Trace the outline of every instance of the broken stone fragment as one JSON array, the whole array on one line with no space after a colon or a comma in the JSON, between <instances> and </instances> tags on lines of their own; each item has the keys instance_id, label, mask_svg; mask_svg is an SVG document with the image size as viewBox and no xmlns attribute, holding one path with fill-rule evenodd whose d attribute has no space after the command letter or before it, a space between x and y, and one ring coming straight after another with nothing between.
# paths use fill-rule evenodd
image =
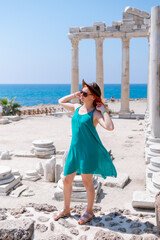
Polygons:
<instances>
[{"instance_id":1,"label":"broken stone fragment","mask_svg":"<svg viewBox=\"0 0 160 240\"><path fill-rule=\"evenodd\" d=\"M75 225L70 223L66 220L62 218L60 219L59 219L58 223L64 227L67 228L72 228L77 226Z\"/></svg>"},{"instance_id":2,"label":"broken stone fragment","mask_svg":"<svg viewBox=\"0 0 160 240\"><path fill-rule=\"evenodd\" d=\"M3 160L10 160L11 159L9 151L6 151L2 152L0 157L2 161Z\"/></svg>"},{"instance_id":3,"label":"broken stone fragment","mask_svg":"<svg viewBox=\"0 0 160 240\"><path fill-rule=\"evenodd\" d=\"M79 233L78 229L74 228L71 228L70 231L70 233L76 236L80 234Z\"/></svg>"},{"instance_id":4,"label":"broken stone fragment","mask_svg":"<svg viewBox=\"0 0 160 240\"><path fill-rule=\"evenodd\" d=\"M24 240L33 238L32 237L32 236L34 229L34 221L30 219L16 219L12 220L7 220L1 221L0 228L0 238L2 239L19 239ZM7 235L7 238L6 237Z\"/></svg>"},{"instance_id":5,"label":"broken stone fragment","mask_svg":"<svg viewBox=\"0 0 160 240\"><path fill-rule=\"evenodd\" d=\"M50 219L43 216L41 216L37 218L38 221L43 222L48 222L49 220Z\"/></svg>"},{"instance_id":6,"label":"broken stone fragment","mask_svg":"<svg viewBox=\"0 0 160 240\"><path fill-rule=\"evenodd\" d=\"M107 231L100 230L97 232L96 233L93 240L100 240L109 239L113 239L124 240L124 239L120 234L110 231L107 232Z\"/></svg>"},{"instance_id":7,"label":"broken stone fragment","mask_svg":"<svg viewBox=\"0 0 160 240\"><path fill-rule=\"evenodd\" d=\"M44 177L45 181L50 182L54 182L55 180L55 169L56 159L54 156L53 158L46 161L44 165Z\"/></svg>"},{"instance_id":8,"label":"broken stone fragment","mask_svg":"<svg viewBox=\"0 0 160 240\"><path fill-rule=\"evenodd\" d=\"M37 230L40 232L42 232L42 233L47 231L48 229L48 227L46 225L42 224L37 224L35 228Z\"/></svg>"},{"instance_id":9,"label":"broken stone fragment","mask_svg":"<svg viewBox=\"0 0 160 240\"><path fill-rule=\"evenodd\" d=\"M28 207L32 207L36 210L34 211L42 212L40 211L47 212L52 212L57 211L57 210L56 206L51 205L47 204L42 204L30 203L26 206Z\"/></svg>"},{"instance_id":10,"label":"broken stone fragment","mask_svg":"<svg viewBox=\"0 0 160 240\"><path fill-rule=\"evenodd\" d=\"M38 163L37 163L36 167L36 171L43 176L44 176L44 171L43 166L41 162L40 162Z\"/></svg>"}]
</instances>

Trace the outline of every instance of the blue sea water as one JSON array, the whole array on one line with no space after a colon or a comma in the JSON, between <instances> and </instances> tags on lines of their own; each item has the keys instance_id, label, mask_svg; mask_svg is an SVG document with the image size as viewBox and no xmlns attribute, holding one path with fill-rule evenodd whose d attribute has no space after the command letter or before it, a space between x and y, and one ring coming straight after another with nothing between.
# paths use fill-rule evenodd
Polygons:
<instances>
[{"instance_id":1,"label":"blue sea water","mask_svg":"<svg viewBox=\"0 0 160 240\"><path fill-rule=\"evenodd\" d=\"M0 84L0 98L6 97L10 99L14 97L16 97L15 101L22 105L22 106L26 105L27 106L32 106L40 104L58 104L58 99L66 95L70 94L71 86L70 84ZM140 98L146 98L147 96L147 84L130 84L130 97L131 99ZM121 84L104 84L104 98L109 99L113 96L117 99L121 99ZM82 86L80 83L79 88L80 90Z\"/></svg>"}]
</instances>

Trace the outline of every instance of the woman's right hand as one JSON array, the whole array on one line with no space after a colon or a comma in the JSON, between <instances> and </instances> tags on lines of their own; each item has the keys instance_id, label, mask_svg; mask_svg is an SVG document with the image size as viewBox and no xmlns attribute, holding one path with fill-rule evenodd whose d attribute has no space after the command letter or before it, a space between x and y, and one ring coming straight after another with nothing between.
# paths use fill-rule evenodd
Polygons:
<instances>
[{"instance_id":1,"label":"woman's right hand","mask_svg":"<svg viewBox=\"0 0 160 240\"><path fill-rule=\"evenodd\" d=\"M74 94L76 98L80 98L80 93L81 95L80 91L75 92Z\"/></svg>"}]
</instances>

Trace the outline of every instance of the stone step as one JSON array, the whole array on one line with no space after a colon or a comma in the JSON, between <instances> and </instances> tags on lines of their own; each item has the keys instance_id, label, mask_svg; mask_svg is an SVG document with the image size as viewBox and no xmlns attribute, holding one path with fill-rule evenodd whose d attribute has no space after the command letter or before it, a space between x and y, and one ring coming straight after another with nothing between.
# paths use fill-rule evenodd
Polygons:
<instances>
[{"instance_id":1,"label":"stone step","mask_svg":"<svg viewBox=\"0 0 160 240\"><path fill-rule=\"evenodd\" d=\"M148 140L151 142L158 143L160 143L160 138L154 138L156 137L149 136Z\"/></svg>"},{"instance_id":2,"label":"stone step","mask_svg":"<svg viewBox=\"0 0 160 240\"><path fill-rule=\"evenodd\" d=\"M46 152L40 151L34 151L34 154L37 156L48 156L56 154L55 153L55 151L44 151Z\"/></svg>"},{"instance_id":3,"label":"stone step","mask_svg":"<svg viewBox=\"0 0 160 240\"><path fill-rule=\"evenodd\" d=\"M47 151L45 152L51 151L55 151L55 146L53 145L49 147L40 147L42 148L33 146L31 148L32 151L42 152L44 152Z\"/></svg>"},{"instance_id":4,"label":"stone step","mask_svg":"<svg viewBox=\"0 0 160 240\"><path fill-rule=\"evenodd\" d=\"M45 147L49 147L53 146L53 141L51 140L44 139L42 140L36 140L32 142L33 146L42 148Z\"/></svg>"},{"instance_id":5,"label":"stone step","mask_svg":"<svg viewBox=\"0 0 160 240\"><path fill-rule=\"evenodd\" d=\"M157 153L153 152L149 149L146 155L146 162L149 163L150 163L150 159L153 157L159 157L160 155L159 153ZM152 146L152 145L151 144L151 146Z\"/></svg>"},{"instance_id":6,"label":"stone step","mask_svg":"<svg viewBox=\"0 0 160 240\"><path fill-rule=\"evenodd\" d=\"M0 185L6 184L12 182L15 178L13 174L11 174L9 178L5 178L0 180Z\"/></svg>"},{"instance_id":7,"label":"stone step","mask_svg":"<svg viewBox=\"0 0 160 240\"><path fill-rule=\"evenodd\" d=\"M160 170L160 168L156 166L151 163L149 164L148 165L148 169L154 172L159 172Z\"/></svg>"},{"instance_id":8,"label":"stone step","mask_svg":"<svg viewBox=\"0 0 160 240\"><path fill-rule=\"evenodd\" d=\"M149 141L149 138L148 141L146 143L146 147L148 147L153 144L156 144L153 142Z\"/></svg>"},{"instance_id":9,"label":"stone step","mask_svg":"<svg viewBox=\"0 0 160 240\"><path fill-rule=\"evenodd\" d=\"M37 176L38 174L39 173L35 170L29 170L25 172L27 174L25 175L32 176Z\"/></svg>"},{"instance_id":10,"label":"stone step","mask_svg":"<svg viewBox=\"0 0 160 240\"><path fill-rule=\"evenodd\" d=\"M140 208L153 209L155 206L155 198L148 193L149 192L143 191L134 191L133 194L132 202L132 206L135 208Z\"/></svg>"},{"instance_id":11,"label":"stone step","mask_svg":"<svg viewBox=\"0 0 160 240\"><path fill-rule=\"evenodd\" d=\"M160 157L160 144L154 144L149 147L152 153L153 152L159 154Z\"/></svg>"},{"instance_id":12,"label":"stone step","mask_svg":"<svg viewBox=\"0 0 160 240\"><path fill-rule=\"evenodd\" d=\"M23 178L23 180L34 181L36 181L42 178L41 177L40 175L33 176L25 175Z\"/></svg>"},{"instance_id":13,"label":"stone step","mask_svg":"<svg viewBox=\"0 0 160 240\"><path fill-rule=\"evenodd\" d=\"M73 185L72 186L72 191L74 192L78 191L76 192L86 192L86 190L82 182L82 186L77 185L79 186ZM63 190L63 183L61 178L58 182L58 187ZM97 180L94 180L93 183L95 190L97 188L98 184Z\"/></svg>"},{"instance_id":14,"label":"stone step","mask_svg":"<svg viewBox=\"0 0 160 240\"><path fill-rule=\"evenodd\" d=\"M77 175L76 174L72 183L72 186L81 187L85 186L83 184L83 183L81 174ZM94 175L93 176L93 181L97 181L98 179L98 177ZM62 171L61 175L61 179L63 179L63 175L64 176Z\"/></svg>"},{"instance_id":15,"label":"stone step","mask_svg":"<svg viewBox=\"0 0 160 240\"><path fill-rule=\"evenodd\" d=\"M158 172L159 173L154 173L152 177L152 181L154 186L159 189L160 189L160 173Z\"/></svg>"},{"instance_id":16,"label":"stone step","mask_svg":"<svg viewBox=\"0 0 160 240\"><path fill-rule=\"evenodd\" d=\"M15 176L15 179L11 182L6 184L0 185L0 195L5 195L16 185L20 182L21 177L19 176Z\"/></svg>"},{"instance_id":17,"label":"stone step","mask_svg":"<svg viewBox=\"0 0 160 240\"><path fill-rule=\"evenodd\" d=\"M0 179L2 179L6 177L6 175L11 174L11 168L7 166L2 166L4 165L0 166Z\"/></svg>"},{"instance_id":18,"label":"stone step","mask_svg":"<svg viewBox=\"0 0 160 240\"><path fill-rule=\"evenodd\" d=\"M153 165L160 168L160 157L154 157L150 159L150 161L152 164Z\"/></svg>"},{"instance_id":19,"label":"stone step","mask_svg":"<svg viewBox=\"0 0 160 240\"><path fill-rule=\"evenodd\" d=\"M87 193L85 192L72 192L71 201L76 202L87 202ZM52 198L53 199L58 201L62 201L64 200L63 197L63 190L57 186L56 190ZM95 197L94 202L97 202L101 191L101 187L102 183L100 182L99 181L97 188L95 190Z\"/></svg>"},{"instance_id":20,"label":"stone step","mask_svg":"<svg viewBox=\"0 0 160 240\"><path fill-rule=\"evenodd\" d=\"M146 192L147 192L153 197L157 196L156 195L159 191L159 189L153 185L153 182L149 182L147 183Z\"/></svg>"}]
</instances>

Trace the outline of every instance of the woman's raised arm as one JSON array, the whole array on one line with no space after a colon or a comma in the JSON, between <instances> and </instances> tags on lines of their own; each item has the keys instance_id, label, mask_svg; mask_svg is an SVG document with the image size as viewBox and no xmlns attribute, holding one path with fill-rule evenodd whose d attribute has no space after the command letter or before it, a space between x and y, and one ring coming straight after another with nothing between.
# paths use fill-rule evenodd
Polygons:
<instances>
[{"instance_id":1,"label":"woman's raised arm","mask_svg":"<svg viewBox=\"0 0 160 240\"><path fill-rule=\"evenodd\" d=\"M59 99L58 102L60 105L70 111L75 111L75 107L77 106L76 102L74 105L74 103L70 103L69 101L75 98L78 98L80 94L80 92L75 92L75 93L68 95L65 96ZM80 105L79 103L78 105Z\"/></svg>"}]
</instances>

